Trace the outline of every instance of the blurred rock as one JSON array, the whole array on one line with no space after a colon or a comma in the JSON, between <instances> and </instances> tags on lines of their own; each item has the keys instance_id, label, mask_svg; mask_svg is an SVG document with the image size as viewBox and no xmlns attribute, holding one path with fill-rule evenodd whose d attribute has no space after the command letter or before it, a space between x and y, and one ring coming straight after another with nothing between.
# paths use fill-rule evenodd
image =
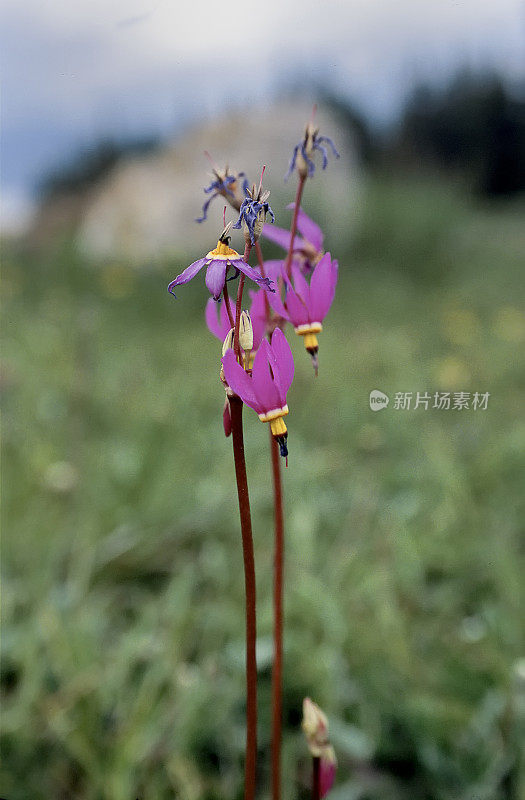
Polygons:
<instances>
[{"instance_id":1,"label":"blurred rock","mask_svg":"<svg viewBox=\"0 0 525 800\"><path fill-rule=\"evenodd\" d=\"M97 260L123 258L143 267L151 266L159 259L170 255L189 256L214 247L222 225L223 201L220 197L211 203L207 221L201 224L194 222L206 197L202 188L209 183L210 166L203 152L208 149L218 166L230 165L231 170L243 170L251 181L258 180L262 164L267 164L265 184L272 192L270 200L280 225L286 227L291 219L284 206L293 199L296 185L295 176L285 185L283 181L294 145L300 140L311 111L307 105L290 102L270 108L231 112L219 119L194 127L176 141L151 154L129 158L117 165L85 198L85 205L78 224L78 242L83 254ZM332 159L325 173L320 169L309 186L304 206L322 224L339 237L348 230L349 212L358 195L359 167L351 132L345 130L335 116L325 109L320 109L317 118L322 132L333 138L341 154L340 160ZM238 248L242 246L240 233L232 242ZM234 219L234 211L228 208L227 217Z\"/></svg>"}]
</instances>

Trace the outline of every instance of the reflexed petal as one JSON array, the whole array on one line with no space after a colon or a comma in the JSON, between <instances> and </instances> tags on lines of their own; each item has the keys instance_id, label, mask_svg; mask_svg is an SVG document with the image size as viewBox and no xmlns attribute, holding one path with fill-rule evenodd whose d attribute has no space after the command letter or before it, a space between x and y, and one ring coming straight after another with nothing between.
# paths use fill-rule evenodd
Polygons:
<instances>
[{"instance_id":1,"label":"reflexed petal","mask_svg":"<svg viewBox=\"0 0 525 800\"><path fill-rule=\"evenodd\" d=\"M226 261L222 260L212 260L207 269L205 282L208 289L216 300L220 297L224 286L226 270Z\"/></svg>"},{"instance_id":2,"label":"reflexed petal","mask_svg":"<svg viewBox=\"0 0 525 800\"><path fill-rule=\"evenodd\" d=\"M324 234L318 224L316 223L300 208L298 214L297 227L304 238L313 245L315 249L319 252L322 250L324 238ZM295 203L292 203L287 206L288 209L295 209Z\"/></svg>"},{"instance_id":3,"label":"reflexed petal","mask_svg":"<svg viewBox=\"0 0 525 800\"><path fill-rule=\"evenodd\" d=\"M197 275L199 271L204 265L206 261L206 258L201 258L193 263L189 266L169 284L168 291L171 292L174 287L188 282Z\"/></svg>"},{"instance_id":4,"label":"reflexed petal","mask_svg":"<svg viewBox=\"0 0 525 800\"><path fill-rule=\"evenodd\" d=\"M275 225L266 223L263 228L263 234L265 238L281 246L284 250L288 251L290 244L290 232ZM302 245L302 241L300 237L296 236L294 242L294 249L300 249Z\"/></svg>"},{"instance_id":5,"label":"reflexed petal","mask_svg":"<svg viewBox=\"0 0 525 800\"><path fill-rule=\"evenodd\" d=\"M287 317L295 327L308 323L310 321L309 316L309 311L305 305L295 292L289 279L285 277L286 286L287 288L285 300L287 313Z\"/></svg>"},{"instance_id":6,"label":"reflexed petal","mask_svg":"<svg viewBox=\"0 0 525 800\"><path fill-rule=\"evenodd\" d=\"M266 331L266 293L262 289L258 291L250 291L250 295L252 302L250 310L250 314L253 330L253 349L257 350Z\"/></svg>"},{"instance_id":7,"label":"reflexed petal","mask_svg":"<svg viewBox=\"0 0 525 800\"><path fill-rule=\"evenodd\" d=\"M244 403L252 408L258 413L262 413L262 408L256 396L252 380L238 363L233 350L229 349L223 357L222 362L226 380L231 389L242 399Z\"/></svg>"},{"instance_id":8,"label":"reflexed petal","mask_svg":"<svg viewBox=\"0 0 525 800\"><path fill-rule=\"evenodd\" d=\"M281 388L283 393L282 404L286 404L286 395L292 383L294 372L294 363L291 349L285 335L279 328L276 328L272 335L271 344L271 348L276 358L280 379Z\"/></svg>"},{"instance_id":9,"label":"reflexed petal","mask_svg":"<svg viewBox=\"0 0 525 800\"><path fill-rule=\"evenodd\" d=\"M241 259L233 259L230 263L242 272L249 278L257 283L268 291L275 291L270 285L272 281L268 278L263 278L259 270L249 266L246 262Z\"/></svg>"},{"instance_id":10,"label":"reflexed petal","mask_svg":"<svg viewBox=\"0 0 525 800\"><path fill-rule=\"evenodd\" d=\"M293 283L295 292L308 308L310 304L310 288L302 272L297 265L293 265L292 268Z\"/></svg>"},{"instance_id":11,"label":"reflexed petal","mask_svg":"<svg viewBox=\"0 0 525 800\"><path fill-rule=\"evenodd\" d=\"M330 253L326 253L316 266L311 279L310 288L310 309L312 321L322 322L328 311L333 301L338 272L337 266L337 262L332 262Z\"/></svg>"},{"instance_id":12,"label":"reflexed petal","mask_svg":"<svg viewBox=\"0 0 525 800\"><path fill-rule=\"evenodd\" d=\"M268 361L269 357L275 358L271 353L269 343L265 340L263 340L256 354L252 370L252 380L253 386L257 400L264 411L268 411L280 407L280 393L275 385L271 375Z\"/></svg>"},{"instance_id":13,"label":"reflexed petal","mask_svg":"<svg viewBox=\"0 0 525 800\"><path fill-rule=\"evenodd\" d=\"M290 316L283 304L279 292L276 292L268 295L268 299L271 307L278 315L289 321L290 321Z\"/></svg>"}]
</instances>

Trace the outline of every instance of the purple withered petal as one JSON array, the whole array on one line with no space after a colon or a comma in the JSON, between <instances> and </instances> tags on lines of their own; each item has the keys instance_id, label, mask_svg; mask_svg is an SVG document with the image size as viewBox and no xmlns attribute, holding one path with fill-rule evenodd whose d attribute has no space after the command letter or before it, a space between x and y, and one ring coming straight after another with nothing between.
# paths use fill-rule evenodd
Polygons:
<instances>
[{"instance_id":1,"label":"purple withered petal","mask_svg":"<svg viewBox=\"0 0 525 800\"><path fill-rule=\"evenodd\" d=\"M224 287L227 264L226 260L218 260L212 260L207 269L205 281L207 287L211 293L216 301L220 296Z\"/></svg>"},{"instance_id":2,"label":"purple withered petal","mask_svg":"<svg viewBox=\"0 0 525 800\"><path fill-rule=\"evenodd\" d=\"M206 262L207 258L201 258L194 262L189 266L169 284L168 291L173 294L173 287L184 284L188 282L197 275Z\"/></svg>"},{"instance_id":3,"label":"purple withered petal","mask_svg":"<svg viewBox=\"0 0 525 800\"><path fill-rule=\"evenodd\" d=\"M229 348L222 359L223 368L226 380L231 389L241 398L244 403L253 409L258 413L262 413L264 408L256 394L253 382L242 367L238 363L234 351Z\"/></svg>"},{"instance_id":4,"label":"purple withered petal","mask_svg":"<svg viewBox=\"0 0 525 800\"><path fill-rule=\"evenodd\" d=\"M328 154L327 150L325 146L316 141L313 146L313 149L318 151L322 153L322 169L325 170L328 165Z\"/></svg>"},{"instance_id":5,"label":"purple withered petal","mask_svg":"<svg viewBox=\"0 0 525 800\"><path fill-rule=\"evenodd\" d=\"M294 363L291 348L283 332L277 327L272 334L271 344L271 348L276 358L279 370L281 387L284 394L283 405L286 403L286 395L292 383L294 372Z\"/></svg>"},{"instance_id":6,"label":"purple withered petal","mask_svg":"<svg viewBox=\"0 0 525 800\"><path fill-rule=\"evenodd\" d=\"M255 357L252 372L252 379L253 387L257 400L264 411L269 411L274 409L280 407L280 393L275 385L270 372L269 360L272 356L270 349L269 343L263 339Z\"/></svg>"},{"instance_id":7,"label":"purple withered petal","mask_svg":"<svg viewBox=\"0 0 525 800\"><path fill-rule=\"evenodd\" d=\"M316 223L300 208L298 214L297 227L304 238L313 245L318 252L322 251L324 238L324 235L319 225ZM287 209L295 209L295 203L293 202L287 206Z\"/></svg>"},{"instance_id":8,"label":"purple withered petal","mask_svg":"<svg viewBox=\"0 0 525 800\"><path fill-rule=\"evenodd\" d=\"M333 301L338 273L337 266L337 262L332 262L330 253L326 253L316 266L311 279L310 288L310 305L311 321L316 322L322 322L328 311Z\"/></svg>"}]
</instances>

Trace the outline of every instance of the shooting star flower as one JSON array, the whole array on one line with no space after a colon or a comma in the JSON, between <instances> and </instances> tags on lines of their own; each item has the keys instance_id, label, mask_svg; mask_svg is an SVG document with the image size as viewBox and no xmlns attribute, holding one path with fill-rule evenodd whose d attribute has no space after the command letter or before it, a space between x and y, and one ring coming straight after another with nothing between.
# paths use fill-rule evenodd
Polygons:
<instances>
[{"instance_id":1,"label":"shooting star flower","mask_svg":"<svg viewBox=\"0 0 525 800\"><path fill-rule=\"evenodd\" d=\"M326 716L319 706L309 698L305 698L303 702L303 717L302 726L307 742L308 748L313 758L320 758L320 790L321 798L325 797L333 786L337 765L337 761L334 750L329 741L328 732L328 721Z\"/></svg>"},{"instance_id":2,"label":"shooting star flower","mask_svg":"<svg viewBox=\"0 0 525 800\"><path fill-rule=\"evenodd\" d=\"M233 227L237 229L243 227L246 242L254 245L260 236L268 214L270 214L273 223L275 218L273 211L268 202L270 191L263 191L262 182L265 167L263 167L258 189L254 183L251 189L246 189L246 196L239 210L239 218Z\"/></svg>"},{"instance_id":3,"label":"shooting star flower","mask_svg":"<svg viewBox=\"0 0 525 800\"><path fill-rule=\"evenodd\" d=\"M228 349L222 359L224 375L231 390L240 397L245 404L255 410L262 422L269 422L272 433L279 445L281 456L287 457L287 429L283 419L288 413L286 394L293 380L294 364L290 347L281 329L275 329L270 343L263 338L256 354L251 375L238 363L233 349Z\"/></svg>"},{"instance_id":4,"label":"shooting star flower","mask_svg":"<svg viewBox=\"0 0 525 800\"><path fill-rule=\"evenodd\" d=\"M307 272L312 270L324 254L323 248L324 236L322 229L300 208L298 212L297 227L302 236L295 235L293 249L294 260L298 260ZM277 226L266 224L263 229L263 236L282 247L285 251L289 250L291 238L290 232ZM287 209L295 209L295 202L287 205Z\"/></svg>"},{"instance_id":5,"label":"shooting star flower","mask_svg":"<svg viewBox=\"0 0 525 800\"><path fill-rule=\"evenodd\" d=\"M200 223L206 220L208 209L211 203L215 198L220 196L226 199L235 210L239 211L248 187L248 183L244 172L235 173L231 173L228 166L223 169L218 168L212 160L210 155L206 151L206 155L209 159L212 165L212 179L209 185L203 189L206 195L210 195L203 205L202 210L202 216L195 220Z\"/></svg>"},{"instance_id":6,"label":"shooting star flower","mask_svg":"<svg viewBox=\"0 0 525 800\"><path fill-rule=\"evenodd\" d=\"M269 302L276 313L293 324L296 333L303 337L305 349L310 353L316 373L318 365L317 357L318 349L318 343L317 334L322 331L322 323L330 308L334 298L338 275L338 261L332 261L330 253L326 253L319 262L313 272L309 284L297 265L292 266L292 281L282 269L282 276L285 288L284 301L277 292L269 298Z\"/></svg>"},{"instance_id":7,"label":"shooting star flower","mask_svg":"<svg viewBox=\"0 0 525 800\"><path fill-rule=\"evenodd\" d=\"M206 256L194 262L188 267L169 284L168 291L173 294L176 286L187 283L196 276L203 267L207 268L205 282L214 299L218 300L223 290L227 272L231 266L237 273L241 272L261 286L263 286L269 291L273 292L270 279L262 277L259 271L246 263L238 252L229 247L230 238L228 234L231 228L231 223L227 224L222 233L214 250L208 252Z\"/></svg>"}]
</instances>

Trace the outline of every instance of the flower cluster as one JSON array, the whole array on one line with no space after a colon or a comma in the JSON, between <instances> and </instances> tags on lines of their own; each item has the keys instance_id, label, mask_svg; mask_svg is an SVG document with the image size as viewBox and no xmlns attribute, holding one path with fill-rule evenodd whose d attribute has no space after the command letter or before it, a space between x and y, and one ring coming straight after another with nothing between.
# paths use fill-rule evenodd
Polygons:
<instances>
[{"instance_id":1,"label":"flower cluster","mask_svg":"<svg viewBox=\"0 0 525 800\"><path fill-rule=\"evenodd\" d=\"M242 538L246 596L246 725L245 800L255 800L257 769L257 717L256 598L255 564L243 430L243 404L254 410L261 421L269 425L275 528L274 586L274 661L272 672L272 798L280 797L280 766L282 690L282 653L284 521L279 453L288 460L288 432L285 420L289 413L288 397L295 371L293 355L284 331L289 323L302 339L317 372L318 336L333 301L338 277L338 264L324 248L323 230L300 207L306 179L315 173L314 153L321 152L323 170L328 164L327 144L338 155L333 143L309 122L302 141L294 148L289 174L296 169L299 175L296 195L290 232L273 225L275 217L268 201L270 193L262 187L263 168L259 185L249 188L243 172L234 174L214 167L212 181L204 190L208 196L199 222L205 221L211 201L220 195L238 212L237 222L227 224L225 207L222 232L215 248L184 269L167 287L173 295L175 287L187 283L206 267L205 283L211 294L205 309L205 319L210 332L223 343L219 376L226 393L223 415L224 432L232 439ZM335 753L328 739L328 723L321 709L307 697L303 706L303 728L313 760L314 797L318 800L329 792L334 782L336 767ZM262 234L285 249L285 259L265 261L259 240ZM245 244L243 256L230 246L232 229L243 230ZM246 276L257 285L257 291L250 291L250 310L242 304ZM230 299L230 282L239 277L236 300ZM253 247L256 251L258 266L250 266ZM269 215L272 225L265 224Z\"/></svg>"}]
</instances>

